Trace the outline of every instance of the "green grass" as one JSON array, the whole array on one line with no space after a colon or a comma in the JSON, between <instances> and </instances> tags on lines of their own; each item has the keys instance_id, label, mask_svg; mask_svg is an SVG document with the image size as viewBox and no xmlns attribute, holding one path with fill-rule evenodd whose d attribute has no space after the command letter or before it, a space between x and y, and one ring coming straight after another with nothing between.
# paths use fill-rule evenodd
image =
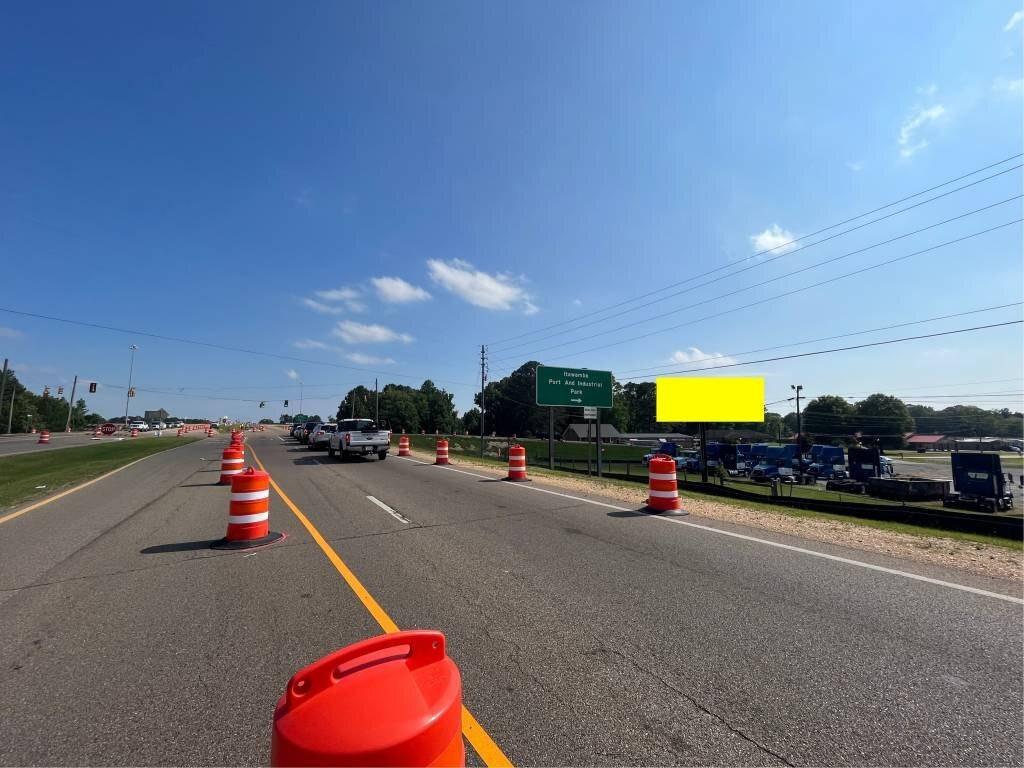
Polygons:
<instances>
[{"instance_id":1,"label":"green grass","mask_svg":"<svg viewBox=\"0 0 1024 768\"><path fill-rule=\"evenodd\" d=\"M704 500L740 509L751 509L798 518L806 518L833 521L911 535L929 539L944 538L967 542L992 545L1019 551L1024 550L1024 541L983 534L940 529L897 522L876 520L795 508L752 500L738 499L688 490L680 482L680 494L685 498ZM863 496L816 490L805 486L793 486L794 495L799 496L801 492L833 500L841 496L843 501L850 503L891 504L900 507L900 503ZM469 438L466 444L471 443L476 452L462 451L467 458L501 469L507 466L507 460L491 453L482 459L479 455L479 439ZM644 488L642 484L614 478L590 477L598 493L603 486L635 490ZM571 477L579 479L586 476L561 470L550 470L545 466L529 466L530 475L537 477ZM410 436L411 448L433 453L435 437L431 436ZM745 482L743 488L768 498L770 494L770 486ZM914 508L933 506L942 508L941 501L933 504L922 503L910 504ZM451 451L453 440L462 440L466 438L451 438L449 442L452 459L457 460L458 454ZM727 485L736 486L740 481L727 479ZM508 440L500 440L502 447L507 445ZM789 488L784 488L788 497Z\"/></svg>"},{"instance_id":2,"label":"green grass","mask_svg":"<svg viewBox=\"0 0 1024 768\"><path fill-rule=\"evenodd\" d=\"M62 449L51 452L42 451L0 458L0 511L59 491L76 484L92 479L135 460L191 442L199 438L183 437L179 438L159 438L109 443Z\"/></svg>"}]
</instances>

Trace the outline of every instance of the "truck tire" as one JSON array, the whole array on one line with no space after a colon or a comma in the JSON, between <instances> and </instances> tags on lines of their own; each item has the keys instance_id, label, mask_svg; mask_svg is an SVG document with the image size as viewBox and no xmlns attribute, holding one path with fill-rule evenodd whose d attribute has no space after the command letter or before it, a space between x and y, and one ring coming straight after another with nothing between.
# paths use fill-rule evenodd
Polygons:
<instances>
[{"instance_id":1,"label":"truck tire","mask_svg":"<svg viewBox=\"0 0 1024 768\"><path fill-rule=\"evenodd\" d=\"M387 459L388 453L387 451L383 451L378 453L378 461L383 461Z\"/></svg>"},{"instance_id":2,"label":"truck tire","mask_svg":"<svg viewBox=\"0 0 1024 768\"><path fill-rule=\"evenodd\" d=\"M327 448L329 458L335 458L336 453L334 448L329 445L328 446L328 450Z\"/></svg>"}]
</instances>

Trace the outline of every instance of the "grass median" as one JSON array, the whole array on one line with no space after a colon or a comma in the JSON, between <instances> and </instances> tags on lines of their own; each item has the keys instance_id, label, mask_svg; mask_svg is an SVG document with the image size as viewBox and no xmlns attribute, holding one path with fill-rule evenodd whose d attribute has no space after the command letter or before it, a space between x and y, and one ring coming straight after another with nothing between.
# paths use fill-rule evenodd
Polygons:
<instances>
[{"instance_id":1,"label":"grass median","mask_svg":"<svg viewBox=\"0 0 1024 768\"><path fill-rule=\"evenodd\" d=\"M112 442L58 450L51 452L36 452L0 458L0 511L43 497L104 474L136 460L192 442L199 438L183 438L169 437L132 441Z\"/></svg>"}]
</instances>

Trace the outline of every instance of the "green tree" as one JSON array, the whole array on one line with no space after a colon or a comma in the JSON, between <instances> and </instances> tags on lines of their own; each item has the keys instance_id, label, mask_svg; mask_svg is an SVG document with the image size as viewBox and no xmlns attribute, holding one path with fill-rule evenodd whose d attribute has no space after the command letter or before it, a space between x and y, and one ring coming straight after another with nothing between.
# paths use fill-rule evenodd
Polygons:
<instances>
[{"instance_id":1,"label":"green tree","mask_svg":"<svg viewBox=\"0 0 1024 768\"><path fill-rule=\"evenodd\" d=\"M819 442L830 443L832 438L844 436L851 432L849 419L854 413L854 408L850 403L840 396L834 395L824 395L809 401L802 413L802 431L807 434L820 437Z\"/></svg>"},{"instance_id":2,"label":"green tree","mask_svg":"<svg viewBox=\"0 0 1024 768\"><path fill-rule=\"evenodd\" d=\"M475 407L466 411L462 417L462 429L471 435L479 435L480 425L480 412L479 408Z\"/></svg>"},{"instance_id":3,"label":"green tree","mask_svg":"<svg viewBox=\"0 0 1024 768\"><path fill-rule=\"evenodd\" d=\"M858 402L854 407L854 413L850 418L855 430L861 433L861 441L867 444L877 444L881 447L891 449L904 447L905 441L904 434L914 430L914 420L903 401L891 395L876 393Z\"/></svg>"},{"instance_id":4,"label":"green tree","mask_svg":"<svg viewBox=\"0 0 1024 768\"><path fill-rule=\"evenodd\" d=\"M349 418L372 418L374 414L373 394L364 385L358 385L348 393L339 405L337 416L338 420Z\"/></svg>"}]
</instances>

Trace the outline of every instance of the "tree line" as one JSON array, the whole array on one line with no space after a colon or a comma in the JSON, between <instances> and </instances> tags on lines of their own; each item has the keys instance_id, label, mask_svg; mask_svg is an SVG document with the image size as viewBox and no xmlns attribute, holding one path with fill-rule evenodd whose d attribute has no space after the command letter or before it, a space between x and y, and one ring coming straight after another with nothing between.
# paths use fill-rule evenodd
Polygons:
<instances>
[{"instance_id":1,"label":"tree line","mask_svg":"<svg viewBox=\"0 0 1024 768\"><path fill-rule=\"evenodd\" d=\"M6 432L8 423L13 433L30 432L33 428L39 430L62 431L67 423L69 403L67 399L52 396L44 390L44 394L37 394L31 391L19 381L14 370L9 369L3 386L2 401L0 405L0 432ZM86 401L80 397L71 408L71 428L78 428L101 423L105 420L98 414L88 412Z\"/></svg>"}]
</instances>

